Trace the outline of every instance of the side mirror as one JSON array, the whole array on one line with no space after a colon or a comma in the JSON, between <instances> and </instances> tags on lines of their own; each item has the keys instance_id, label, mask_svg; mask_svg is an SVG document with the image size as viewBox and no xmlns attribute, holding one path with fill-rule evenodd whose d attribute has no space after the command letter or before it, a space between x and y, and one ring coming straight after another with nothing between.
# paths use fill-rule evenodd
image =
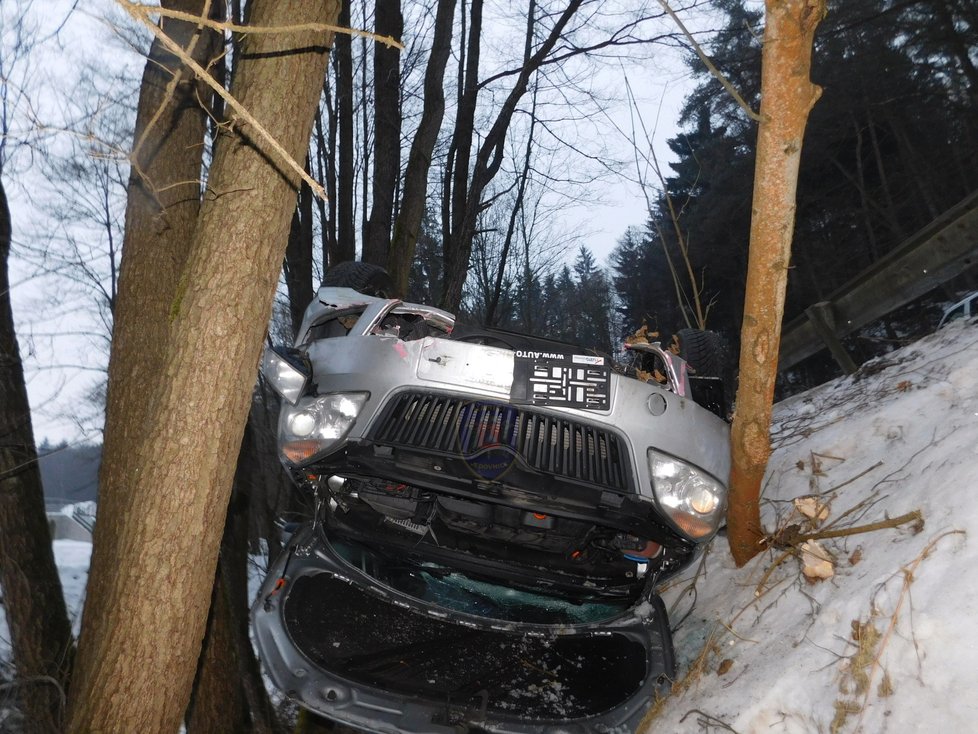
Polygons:
<instances>
[{"instance_id":1,"label":"side mirror","mask_svg":"<svg viewBox=\"0 0 978 734\"><path fill-rule=\"evenodd\" d=\"M304 392L312 376L312 369L307 357L297 349L282 347L266 347L259 370L276 392L290 404L295 405L298 399Z\"/></svg>"}]
</instances>

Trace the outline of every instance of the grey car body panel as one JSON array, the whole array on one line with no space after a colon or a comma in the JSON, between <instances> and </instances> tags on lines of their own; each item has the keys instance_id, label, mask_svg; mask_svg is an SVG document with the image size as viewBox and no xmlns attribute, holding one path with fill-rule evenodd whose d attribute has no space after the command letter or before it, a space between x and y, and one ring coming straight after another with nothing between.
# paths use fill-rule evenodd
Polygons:
<instances>
[{"instance_id":1,"label":"grey car body panel","mask_svg":"<svg viewBox=\"0 0 978 734\"><path fill-rule=\"evenodd\" d=\"M383 405L399 390L417 388L485 400L508 402L513 379L514 353L510 350L434 337L405 342L395 336L351 336L316 340L304 345L313 369L313 380L320 392L368 391L370 396L346 439L347 443L363 441ZM600 411L549 406L542 411L614 429L624 436L630 448L630 461L638 495L655 502L646 453L650 447L695 465L727 486L730 471L729 426L721 419L686 398L657 385L612 373L609 410ZM397 303L387 309L395 313L434 313L447 325L451 314L426 307L372 298L348 289L323 288L319 300L308 309L296 343L302 344L311 326L335 311L368 307L351 333L356 332L364 321L375 325L382 304ZM656 416L648 406L652 396L665 401L665 410Z\"/></svg>"}]
</instances>

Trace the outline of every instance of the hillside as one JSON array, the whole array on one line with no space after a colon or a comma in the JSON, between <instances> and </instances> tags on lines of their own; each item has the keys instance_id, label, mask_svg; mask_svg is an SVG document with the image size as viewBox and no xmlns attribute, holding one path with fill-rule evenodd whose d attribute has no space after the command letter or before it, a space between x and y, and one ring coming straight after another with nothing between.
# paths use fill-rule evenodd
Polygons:
<instances>
[{"instance_id":1,"label":"hillside","mask_svg":"<svg viewBox=\"0 0 978 734\"><path fill-rule=\"evenodd\" d=\"M803 573L798 551L767 550L742 569L735 569L721 535L701 563L663 593L671 612L682 679L644 732L736 732L740 734L915 731L972 732L977 715L974 619L978 605L977 548L972 539L978 531L978 370L978 328L960 322L864 366L859 373L791 398L775 407L774 450L765 483L762 513L767 532L796 526L797 533L846 530L920 511L922 521L824 540L808 559L832 577L810 581ZM809 520L796 509L794 499L809 496L819 520Z\"/></svg>"}]
</instances>

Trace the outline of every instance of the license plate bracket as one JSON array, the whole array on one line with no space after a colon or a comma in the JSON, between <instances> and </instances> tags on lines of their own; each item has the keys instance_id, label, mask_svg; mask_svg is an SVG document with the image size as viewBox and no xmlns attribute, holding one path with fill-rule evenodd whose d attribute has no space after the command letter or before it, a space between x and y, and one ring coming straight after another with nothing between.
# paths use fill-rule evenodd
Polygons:
<instances>
[{"instance_id":1,"label":"license plate bracket","mask_svg":"<svg viewBox=\"0 0 978 734\"><path fill-rule=\"evenodd\" d=\"M573 354L545 354L517 352L514 359L514 370L511 403L602 411L610 409L610 369L605 358L600 356Z\"/></svg>"}]
</instances>

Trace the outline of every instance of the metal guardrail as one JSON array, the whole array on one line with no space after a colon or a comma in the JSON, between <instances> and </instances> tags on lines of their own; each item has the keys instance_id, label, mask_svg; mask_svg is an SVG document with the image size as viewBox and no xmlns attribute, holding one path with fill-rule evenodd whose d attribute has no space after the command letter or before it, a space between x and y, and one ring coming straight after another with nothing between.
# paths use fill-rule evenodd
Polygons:
<instances>
[{"instance_id":1,"label":"metal guardrail","mask_svg":"<svg viewBox=\"0 0 978 734\"><path fill-rule=\"evenodd\" d=\"M906 240L899 246L836 290L824 301L808 308L805 315L796 318L783 327L779 359L779 370L785 370L825 348L829 348L844 370L851 373L857 367L841 343L841 338L897 309L949 280L978 262L978 192L977 190Z\"/></svg>"},{"instance_id":2,"label":"metal guardrail","mask_svg":"<svg viewBox=\"0 0 978 734\"><path fill-rule=\"evenodd\" d=\"M89 533L93 532L97 511L97 504L93 501L74 502L63 498L45 498L45 510L50 515L62 514L73 519L77 524L86 529Z\"/></svg>"},{"instance_id":3,"label":"metal guardrail","mask_svg":"<svg viewBox=\"0 0 978 734\"><path fill-rule=\"evenodd\" d=\"M71 500L62 498L45 498L45 508L46 512L59 512L64 507L68 505L73 504Z\"/></svg>"},{"instance_id":4,"label":"metal guardrail","mask_svg":"<svg viewBox=\"0 0 978 734\"><path fill-rule=\"evenodd\" d=\"M96 514L97 508L95 502L86 502L75 505L71 516L77 523L86 529L89 533L93 533L96 519Z\"/></svg>"}]
</instances>

